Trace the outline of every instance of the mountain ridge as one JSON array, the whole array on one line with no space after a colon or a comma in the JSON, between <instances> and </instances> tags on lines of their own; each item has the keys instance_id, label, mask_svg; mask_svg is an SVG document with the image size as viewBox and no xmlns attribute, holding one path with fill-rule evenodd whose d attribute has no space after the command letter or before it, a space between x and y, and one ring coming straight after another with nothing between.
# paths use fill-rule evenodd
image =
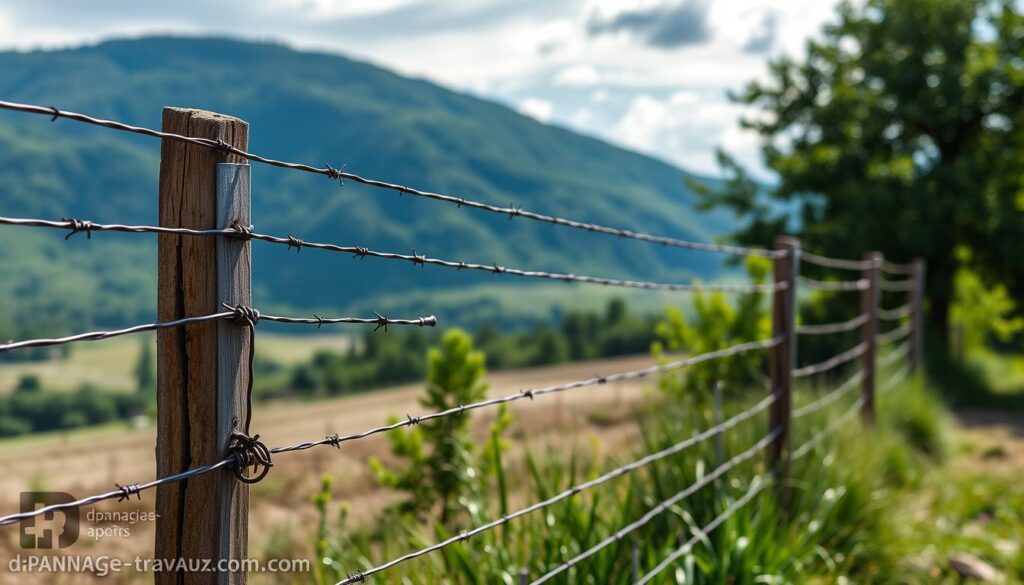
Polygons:
<instances>
[{"instance_id":1,"label":"mountain ridge","mask_svg":"<svg viewBox=\"0 0 1024 585\"><path fill-rule=\"evenodd\" d=\"M346 168L361 175L503 205L510 203L539 212L688 239L707 240L726 229L728 217L694 213L686 179L695 177L662 161L527 118L504 106L336 55L295 51L282 45L205 37L146 37L62 50L0 53L0 96L9 100L43 104L156 128L162 106L196 107L234 115L250 123L250 150L276 158ZM517 220L356 185L257 165L253 170L253 218L259 231L387 250L545 270L614 277L681 281L718 272L721 258ZM0 214L49 217L73 216L102 221L155 223L158 146L155 141L64 121L48 125L43 118L6 112L0 116ZM332 308L335 312L414 288L443 293L465 286L492 289L493 277L415 269L389 262L359 262L304 250L301 254L262 247L254 251L254 297L265 305L303 310ZM155 282L109 269L90 288L125 300L134 295L155 299ZM145 301L118 317L114 306L99 316L88 316L89 306L77 308L75 319L84 323L130 321L147 314ZM25 261L0 260L0 267L24 271L33 254L6 229L0 230L0 242L19 252ZM43 246L50 263L67 265L82 244ZM0 298L27 309L24 290L0 284ZM96 265L78 276L86 281Z\"/></svg>"}]
</instances>

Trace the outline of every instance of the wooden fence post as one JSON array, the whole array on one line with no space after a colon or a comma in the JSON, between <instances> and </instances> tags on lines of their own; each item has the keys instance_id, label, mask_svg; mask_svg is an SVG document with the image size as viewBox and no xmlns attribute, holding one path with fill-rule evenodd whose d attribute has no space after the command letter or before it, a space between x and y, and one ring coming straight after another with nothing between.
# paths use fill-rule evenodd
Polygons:
<instances>
[{"instance_id":1,"label":"wooden fence post","mask_svg":"<svg viewBox=\"0 0 1024 585\"><path fill-rule=\"evenodd\" d=\"M792 394L792 372L795 367L797 346L795 322L796 318L797 277L799 273L799 240L788 236L776 236L774 243L775 251L786 251L786 255L774 259L774 280L777 284L785 282L787 287L773 292L772 327L773 338L781 337L782 341L771 349L769 366L771 381L771 392L779 391L779 396L769 409L769 429L781 428L781 432L769 449L769 467L775 470L781 480L788 474L790 451L790 429Z\"/></svg>"},{"instance_id":2,"label":"wooden fence post","mask_svg":"<svg viewBox=\"0 0 1024 585\"><path fill-rule=\"evenodd\" d=\"M914 283L912 291L912 322L911 357L910 361L911 371L917 371L924 358L924 329L923 310L925 286L925 260L916 258L912 265L912 276Z\"/></svg>"},{"instance_id":3,"label":"wooden fence post","mask_svg":"<svg viewBox=\"0 0 1024 585\"><path fill-rule=\"evenodd\" d=\"M157 474L163 476L221 460L226 456L232 419L245 416L249 337L246 328L221 320L162 330L158 333ZM157 488L155 558L198 560L244 559L247 554L248 490L228 468ZM248 226L250 205L247 161L217 150L166 139L162 141L159 189L159 225L201 229L228 227L233 221ZM222 311L221 302L250 305L251 269L249 243L245 240L160 234L158 241L158 317L162 321ZM238 119L200 110L164 108L162 129L168 132L223 141L242 150L247 148L248 124ZM157 585L245 584L245 572L227 573L207 572L155 573Z\"/></svg>"},{"instance_id":4,"label":"wooden fence post","mask_svg":"<svg viewBox=\"0 0 1024 585\"><path fill-rule=\"evenodd\" d=\"M862 371L862 395L864 400L861 410L863 418L868 422L874 422L875 412L875 391L877 354L876 337L878 330L878 311L880 299L880 287L881 269L883 258L880 252L866 252L863 258L868 262L868 266L862 272L862 278L868 282L868 287L861 290L861 312L867 316L861 328L861 341L866 347L861 357Z\"/></svg>"}]
</instances>

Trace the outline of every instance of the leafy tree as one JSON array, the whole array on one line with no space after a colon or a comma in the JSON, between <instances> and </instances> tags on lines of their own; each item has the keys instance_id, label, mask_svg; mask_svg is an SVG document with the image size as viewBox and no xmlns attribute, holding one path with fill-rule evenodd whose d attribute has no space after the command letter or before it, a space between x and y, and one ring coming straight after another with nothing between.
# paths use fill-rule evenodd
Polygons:
<instances>
[{"instance_id":1,"label":"leafy tree","mask_svg":"<svg viewBox=\"0 0 1024 585\"><path fill-rule=\"evenodd\" d=\"M38 375L28 374L20 377L14 392L21 393L35 393L40 391L42 387L40 379Z\"/></svg>"},{"instance_id":2,"label":"leafy tree","mask_svg":"<svg viewBox=\"0 0 1024 585\"><path fill-rule=\"evenodd\" d=\"M371 466L379 482L383 485L405 491L409 496L402 508L409 513L419 514L439 506L441 525L446 525L458 510L461 498L471 490L473 481L479 477L474 460L474 447L469 435L469 417L467 413L459 413L412 426L407 432L391 434L393 454L407 462L401 470L387 469L380 460L371 459ZM480 400L486 395L485 354L474 349L471 336L461 330L451 329L444 334L441 348L431 348L428 354L426 394L419 400L421 405L431 411L442 411Z\"/></svg>"},{"instance_id":3,"label":"leafy tree","mask_svg":"<svg viewBox=\"0 0 1024 585\"><path fill-rule=\"evenodd\" d=\"M955 298L951 314L952 321L962 331L961 348L967 352L981 347L990 335L1001 341L1006 342L1015 334L1024 330L1024 319L1010 316L1017 310L1017 305L1009 295L1005 286L998 285L988 286L976 273L962 267L957 273L955 279Z\"/></svg>"},{"instance_id":4,"label":"leafy tree","mask_svg":"<svg viewBox=\"0 0 1024 585\"><path fill-rule=\"evenodd\" d=\"M948 335L949 313L958 261L954 250L961 245L973 250L973 269L986 280L1003 280L1017 296L1024 290L1024 255L1019 254L1019 239L1024 222L1024 81L1024 22L1017 4L1008 0L871 0L840 4L837 21L824 27L821 39L809 41L805 58L782 57L771 62L769 82L754 82L733 99L760 112L743 122L762 136L765 163L779 178L769 197L724 153L719 157L730 180L721 192L704 192L705 207L725 205L750 220L737 239L765 244L773 233L798 230L807 248L839 256L874 248L899 261L921 256L927 260L931 323L943 336ZM799 210L799 225L786 225L791 210Z\"/></svg>"}]
</instances>

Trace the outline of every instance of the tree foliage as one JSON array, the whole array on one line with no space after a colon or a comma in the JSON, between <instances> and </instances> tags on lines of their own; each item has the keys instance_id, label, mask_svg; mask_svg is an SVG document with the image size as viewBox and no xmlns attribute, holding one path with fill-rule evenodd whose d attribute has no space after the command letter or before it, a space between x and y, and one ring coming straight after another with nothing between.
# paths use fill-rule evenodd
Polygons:
<instances>
[{"instance_id":1,"label":"tree foliage","mask_svg":"<svg viewBox=\"0 0 1024 585\"><path fill-rule=\"evenodd\" d=\"M983 279L1004 281L1016 295L1024 289L1024 256L1018 252L1024 205L1024 21L1015 2L984 0L868 0L862 3L842 3L836 21L824 27L821 39L809 41L805 58L781 57L770 62L770 81L753 83L733 98L759 113L743 122L762 137L764 161L779 179L767 195L724 153L720 157L730 178L722 192L704 192L704 207L725 206L752 220L737 236L741 241L767 243L771 234L798 230L806 248L843 257L874 248L899 262L920 256L927 260L932 323L945 335L958 262L954 250L961 245L973 250L973 268ZM798 221L787 223L795 209Z\"/></svg>"}]
</instances>

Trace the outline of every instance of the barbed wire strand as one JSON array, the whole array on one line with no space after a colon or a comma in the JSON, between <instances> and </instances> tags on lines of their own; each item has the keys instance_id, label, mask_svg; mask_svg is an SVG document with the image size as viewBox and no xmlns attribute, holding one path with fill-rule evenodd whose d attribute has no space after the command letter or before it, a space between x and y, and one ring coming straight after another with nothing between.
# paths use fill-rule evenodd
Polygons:
<instances>
[{"instance_id":1,"label":"barbed wire strand","mask_svg":"<svg viewBox=\"0 0 1024 585\"><path fill-rule=\"evenodd\" d=\"M908 340L902 344L899 348L892 351L882 358L878 360L879 365L885 367L892 365L908 355L911 348L910 340Z\"/></svg>"},{"instance_id":2,"label":"barbed wire strand","mask_svg":"<svg viewBox=\"0 0 1024 585\"><path fill-rule=\"evenodd\" d=\"M877 308L877 315L879 319L887 321L892 321L907 317L911 315L913 310L913 303L909 303L902 306L891 309Z\"/></svg>"},{"instance_id":3,"label":"barbed wire strand","mask_svg":"<svg viewBox=\"0 0 1024 585\"><path fill-rule=\"evenodd\" d=\"M815 254L802 250L800 250L800 260L822 267L861 271L871 268L873 263L869 260L858 260L834 258Z\"/></svg>"},{"instance_id":4,"label":"barbed wire strand","mask_svg":"<svg viewBox=\"0 0 1024 585\"><path fill-rule=\"evenodd\" d=\"M834 356L824 361L792 370L792 377L797 378L809 376L825 372L861 356L867 349L867 344L863 342L848 350Z\"/></svg>"},{"instance_id":5,"label":"barbed wire strand","mask_svg":"<svg viewBox=\"0 0 1024 585\"><path fill-rule=\"evenodd\" d=\"M875 340L877 346L884 346L907 337L913 330L913 322L908 322L899 327L883 333L877 334Z\"/></svg>"},{"instance_id":6,"label":"barbed wire strand","mask_svg":"<svg viewBox=\"0 0 1024 585\"><path fill-rule=\"evenodd\" d=\"M690 366L707 361L735 355L748 351L771 348L781 343L784 337L780 336L773 339L749 342L677 361L648 368L613 374L545 388L526 390L504 397L456 407L443 411L417 417L409 417L405 420L347 436L330 435L324 439L269 449L270 453L274 454L305 450L320 445L338 446L342 443L430 420L453 415L475 409L492 406L527 398L532 399L537 396L623 380L640 378L654 374ZM27 512L0 517L0 526L13 523L53 511L82 506L124 495L124 487L115 491L99 494L64 504L59 504ZM208 473L226 466L235 465L236 459L233 455L216 463L194 468L182 473L175 474L146 483L129 485L132 494L165 484Z\"/></svg>"},{"instance_id":7,"label":"barbed wire strand","mask_svg":"<svg viewBox=\"0 0 1024 585\"><path fill-rule=\"evenodd\" d=\"M896 275L913 275L914 265L910 263L904 264L893 263L888 261L883 260L882 269L885 272Z\"/></svg>"},{"instance_id":8,"label":"barbed wire strand","mask_svg":"<svg viewBox=\"0 0 1024 585\"><path fill-rule=\"evenodd\" d=\"M55 228L72 230L70 234L103 230L142 233L146 232L192 236L226 236L257 240L299 248L310 248L350 254L359 258L371 257L409 262L413 265L433 265L460 270L482 271L498 275L507 274L520 277L548 279L566 282L577 282L600 285L653 290L726 292L737 293L770 292L784 290L789 285L784 281L767 284L732 284L666 283L619 279L562 273L526 270L493 264L483 264L432 258L415 252L408 254L376 251L360 246L346 246L306 241L292 236L282 237L253 232L251 227L236 226L231 228L197 230L193 229L150 226L127 226L116 224L99 224L86 220L68 219L60 222L45 220L8 218L0 217L0 224Z\"/></svg>"},{"instance_id":9,"label":"barbed wire strand","mask_svg":"<svg viewBox=\"0 0 1024 585\"><path fill-rule=\"evenodd\" d=\"M323 445L337 446L341 443L361 439L376 434L386 432L436 419L463 413L472 410L499 405L524 399L532 400L536 397L580 388L645 377L694 365L708 361L732 356L760 349L769 349L781 343L784 337L780 336L773 339L750 342L672 362L641 369L595 377L564 384L520 391L506 396L455 407L449 409L415 417L409 416L404 420L344 436L332 435L320 440L303 442L289 446L272 449L272 453L277 453L301 450Z\"/></svg>"},{"instance_id":10,"label":"barbed wire strand","mask_svg":"<svg viewBox=\"0 0 1024 585\"><path fill-rule=\"evenodd\" d=\"M883 278L880 278L878 283L880 290L888 292L905 292L912 291L915 285L915 281L912 279L907 279L894 281Z\"/></svg>"},{"instance_id":11,"label":"barbed wire strand","mask_svg":"<svg viewBox=\"0 0 1024 585\"><path fill-rule=\"evenodd\" d=\"M853 331L860 327L867 321L868 314L861 314L847 321L824 324L805 324L796 326L796 331L798 335L819 335L839 333Z\"/></svg>"},{"instance_id":12,"label":"barbed wire strand","mask_svg":"<svg viewBox=\"0 0 1024 585\"><path fill-rule=\"evenodd\" d=\"M803 276L799 276L797 280L801 286L814 290L833 291L855 291L866 290L870 284L866 279L860 279L853 281L826 281L813 279Z\"/></svg>"},{"instance_id":13,"label":"barbed wire strand","mask_svg":"<svg viewBox=\"0 0 1024 585\"><path fill-rule=\"evenodd\" d=\"M912 370L912 364L906 363L885 382L880 388L880 393L884 394L892 390L895 386L903 381L908 377Z\"/></svg>"},{"instance_id":14,"label":"barbed wire strand","mask_svg":"<svg viewBox=\"0 0 1024 585\"><path fill-rule=\"evenodd\" d=\"M824 394L815 400L799 408L794 409L791 414L791 418L796 419L806 416L818 411L835 402L852 390L858 387L858 385L863 379L864 375L863 371L858 371L839 386L832 390Z\"/></svg>"},{"instance_id":15,"label":"barbed wire strand","mask_svg":"<svg viewBox=\"0 0 1024 585\"><path fill-rule=\"evenodd\" d=\"M670 566L680 557L686 554L699 542L708 538L708 534L716 529L736 512L750 502L761 492L775 481L771 479L763 480L758 476L752 482L748 490L721 513L706 525L698 530L688 541L668 556L636 582L636 585L645 585Z\"/></svg>"},{"instance_id":16,"label":"barbed wire strand","mask_svg":"<svg viewBox=\"0 0 1024 585\"><path fill-rule=\"evenodd\" d=\"M96 341L118 336L220 320L232 320L239 316L235 307L227 310L210 314L190 317L169 321L142 324L120 329L87 332L56 338L40 338L0 344L0 353L23 348L52 346L83 341ZM315 318L287 317L265 314L256 311L255 316L260 320L294 324L315 324L319 326L326 324L372 324L385 329L389 325L436 326L437 320L434 316L422 317L411 319L390 319L379 314L372 318L341 317L335 318L313 317Z\"/></svg>"},{"instance_id":17,"label":"barbed wire strand","mask_svg":"<svg viewBox=\"0 0 1024 585\"><path fill-rule=\"evenodd\" d=\"M531 585L538 585L546 582L576 565L607 547L621 540L627 535L640 528L676 504L710 484L728 471L762 451L776 439L781 433L781 427L776 427L751 447L735 456L683 490L663 501L637 519L619 529L614 533L583 552L560 564L531 583Z\"/></svg>"},{"instance_id":18,"label":"barbed wire strand","mask_svg":"<svg viewBox=\"0 0 1024 585\"><path fill-rule=\"evenodd\" d=\"M469 531L463 531L457 535L414 552L402 556L375 567L355 573L336 584L345 585L364 582L368 577L414 559L437 551L503 525L510 521L548 507L582 492L601 485L654 462L663 459L709 439L763 411L777 399L781 392L776 392L753 406L728 420L676 444L605 473L589 481L574 486L551 497L503 516L499 519L481 525Z\"/></svg>"},{"instance_id":19,"label":"barbed wire strand","mask_svg":"<svg viewBox=\"0 0 1024 585\"><path fill-rule=\"evenodd\" d=\"M64 118L111 129L182 142L233 154L251 161L276 167L323 175L340 182L347 180L373 187L395 191L402 195L406 194L476 209L512 218L521 217L537 221L587 231L693 250L745 256L756 256L772 258L782 257L788 252L742 246L694 242L573 220L526 210L513 204L507 207L497 206L475 201L460 197L417 189L411 187L363 177L345 170L327 165L323 168L301 163L286 162L265 157L239 149L221 140L190 137L93 117L52 107L0 101L0 109L51 116L51 121Z\"/></svg>"},{"instance_id":20,"label":"barbed wire strand","mask_svg":"<svg viewBox=\"0 0 1024 585\"><path fill-rule=\"evenodd\" d=\"M799 447L792 452L791 459L796 460L800 459L808 453L826 437L845 425L860 411L867 399L862 395L849 407L839 416L834 419Z\"/></svg>"}]
</instances>

